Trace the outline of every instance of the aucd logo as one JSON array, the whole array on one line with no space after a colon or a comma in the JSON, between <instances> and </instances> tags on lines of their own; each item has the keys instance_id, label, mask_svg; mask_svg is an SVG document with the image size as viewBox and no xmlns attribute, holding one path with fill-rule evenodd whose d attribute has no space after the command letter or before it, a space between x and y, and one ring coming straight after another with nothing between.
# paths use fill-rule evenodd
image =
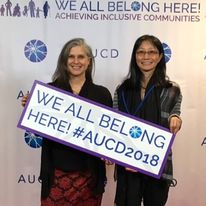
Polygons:
<instances>
[{"instance_id":1,"label":"aucd logo","mask_svg":"<svg viewBox=\"0 0 206 206\"><path fill-rule=\"evenodd\" d=\"M32 148L40 148L42 145L42 137L39 136L33 133L29 132L25 132L24 138L25 136L25 141L27 144L28 145Z\"/></svg>"},{"instance_id":2,"label":"aucd logo","mask_svg":"<svg viewBox=\"0 0 206 206\"><path fill-rule=\"evenodd\" d=\"M139 11L141 7L140 3L136 1L134 1L133 3L132 1L131 8L133 11Z\"/></svg>"},{"instance_id":3,"label":"aucd logo","mask_svg":"<svg viewBox=\"0 0 206 206\"><path fill-rule=\"evenodd\" d=\"M40 62L44 60L47 54L47 49L46 45L41 41L39 40L32 40L30 41L25 45L24 52L25 55L28 60L35 63L38 62Z\"/></svg>"},{"instance_id":4,"label":"aucd logo","mask_svg":"<svg viewBox=\"0 0 206 206\"><path fill-rule=\"evenodd\" d=\"M166 63L171 59L171 55L172 53L170 48L166 43L162 43L164 51L165 59Z\"/></svg>"},{"instance_id":5,"label":"aucd logo","mask_svg":"<svg viewBox=\"0 0 206 206\"><path fill-rule=\"evenodd\" d=\"M139 138L142 134L142 129L141 128L137 126L135 126L131 127L131 129L129 131L130 136L133 138Z\"/></svg>"}]
</instances>

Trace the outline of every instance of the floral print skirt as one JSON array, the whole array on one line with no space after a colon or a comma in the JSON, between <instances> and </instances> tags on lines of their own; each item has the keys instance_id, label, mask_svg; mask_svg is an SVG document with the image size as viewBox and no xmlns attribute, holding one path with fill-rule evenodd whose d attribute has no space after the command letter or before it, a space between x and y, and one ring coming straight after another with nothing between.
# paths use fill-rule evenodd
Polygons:
<instances>
[{"instance_id":1,"label":"floral print skirt","mask_svg":"<svg viewBox=\"0 0 206 206\"><path fill-rule=\"evenodd\" d=\"M94 188L93 181L91 173L87 172L65 172L56 169L55 172L54 183L52 187L49 195L46 199L42 199L41 202L41 206L99 206L101 205L102 195L95 196L93 193Z\"/></svg>"}]
</instances>

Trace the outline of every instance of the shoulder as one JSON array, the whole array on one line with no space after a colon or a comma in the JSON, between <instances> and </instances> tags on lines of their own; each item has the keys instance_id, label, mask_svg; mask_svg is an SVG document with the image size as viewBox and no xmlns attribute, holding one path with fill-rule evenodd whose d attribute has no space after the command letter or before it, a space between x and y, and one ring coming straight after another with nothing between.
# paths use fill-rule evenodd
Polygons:
<instances>
[{"instance_id":1,"label":"shoulder","mask_svg":"<svg viewBox=\"0 0 206 206\"><path fill-rule=\"evenodd\" d=\"M58 88L57 84L54 82L47 82L49 83L45 83L50 86L57 87Z\"/></svg>"},{"instance_id":2,"label":"shoulder","mask_svg":"<svg viewBox=\"0 0 206 206\"><path fill-rule=\"evenodd\" d=\"M46 84L57 87L57 83L55 82L49 82Z\"/></svg>"},{"instance_id":3,"label":"shoulder","mask_svg":"<svg viewBox=\"0 0 206 206\"><path fill-rule=\"evenodd\" d=\"M117 85L115 91L118 93L120 91L129 89L129 80L127 79L125 80L121 83Z\"/></svg>"},{"instance_id":4,"label":"shoulder","mask_svg":"<svg viewBox=\"0 0 206 206\"><path fill-rule=\"evenodd\" d=\"M182 99L181 89L180 88L179 84L175 83L177 82L171 81L169 82L169 86L163 88L162 92L161 93L161 98L166 100L166 98L169 102L169 100L173 100L173 99L177 101L178 99Z\"/></svg>"},{"instance_id":5,"label":"shoulder","mask_svg":"<svg viewBox=\"0 0 206 206\"><path fill-rule=\"evenodd\" d=\"M99 85L92 83L92 87L91 85L93 91L96 93L97 92L102 95L106 95L111 96L111 94L109 90L109 89L102 85Z\"/></svg>"},{"instance_id":6,"label":"shoulder","mask_svg":"<svg viewBox=\"0 0 206 206\"><path fill-rule=\"evenodd\" d=\"M180 94L181 92L180 85L177 83L173 81L169 81L169 86L164 89L166 91L171 92L176 94Z\"/></svg>"},{"instance_id":7,"label":"shoulder","mask_svg":"<svg viewBox=\"0 0 206 206\"><path fill-rule=\"evenodd\" d=\"M173 81L170 81L171 86L174 87L179 88L180 90L180 88L179 84Z\"/></svg>"},{"instance_id":8,"label":"shoulder","mask_svg":"<svg viewBox=\"0 0 206 206\"><path fill-rule=\"evenodd\" d=\"M112 97L110 92L109 89L104 86L100 85L99 85L92 83L91 87L90 85L91 93L90 93L91 95L93 100L95 100L95 101L100 103L111 107L112 105Z\"/></svg>"}]
</instances>

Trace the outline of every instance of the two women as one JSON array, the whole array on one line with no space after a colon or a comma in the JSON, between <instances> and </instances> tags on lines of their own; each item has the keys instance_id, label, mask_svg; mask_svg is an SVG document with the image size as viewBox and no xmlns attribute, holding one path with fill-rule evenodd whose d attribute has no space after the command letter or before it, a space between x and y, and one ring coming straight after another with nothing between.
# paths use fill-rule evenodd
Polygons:
<instances>
[{"instance_id":1,"label":"two women","mask_svg":"<svg viewBox=\"0 0 206 206\"><path fill-rule=\"evenodd\" d=\"M118 86L115 92L113 106L121 111L164 127L168 128L171 132L176 134L179 130L181 126L180 109L182 98L179 86L174 82L170 81L166 74L166 65L162 43L155 36L145 35L136 40L132 53L130 63L129 72L122 84ZM100 206L106 180L105 171L105 163L98 158L81 152L52 141L44 139L42 148L41 167L40 177L42 181L42 206L51 205L94 206ZM91 49L83 39L73 39L67 42L60 53L56 70L53 76L53 80L50 84L61 89L68 91L105 105L111 106L112 102L110 92L104 87L95 85L92 80L92 72L94 60ZM172 170L172 153L170 153L160 180L143 174L135 170L116 165L116 171L117 185L116 189L115 202L116 206L140 206L142 201L145 206L164 206L167 200L170 185L173 179ZM22 104L24 105L26 101L27 97L23 97Z\"/></svg>"}]
</instances>

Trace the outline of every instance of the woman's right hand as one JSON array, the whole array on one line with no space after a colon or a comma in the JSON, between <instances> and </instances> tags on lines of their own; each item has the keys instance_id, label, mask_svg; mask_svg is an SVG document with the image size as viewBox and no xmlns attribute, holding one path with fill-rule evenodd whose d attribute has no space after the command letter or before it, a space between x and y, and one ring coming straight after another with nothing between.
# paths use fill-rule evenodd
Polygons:
<instances>
[{"instance_id":1,"label":"woman's right hand","mask_svg":"<svg viewBox=\"0 0 206 206\"><path fill-rule=\"evenodd\" d=\"M27 94L22 97L21 101L21 105L24 107L25 106L29 96L29 92L27 92Z\"/></svg>"}]
</instances>

